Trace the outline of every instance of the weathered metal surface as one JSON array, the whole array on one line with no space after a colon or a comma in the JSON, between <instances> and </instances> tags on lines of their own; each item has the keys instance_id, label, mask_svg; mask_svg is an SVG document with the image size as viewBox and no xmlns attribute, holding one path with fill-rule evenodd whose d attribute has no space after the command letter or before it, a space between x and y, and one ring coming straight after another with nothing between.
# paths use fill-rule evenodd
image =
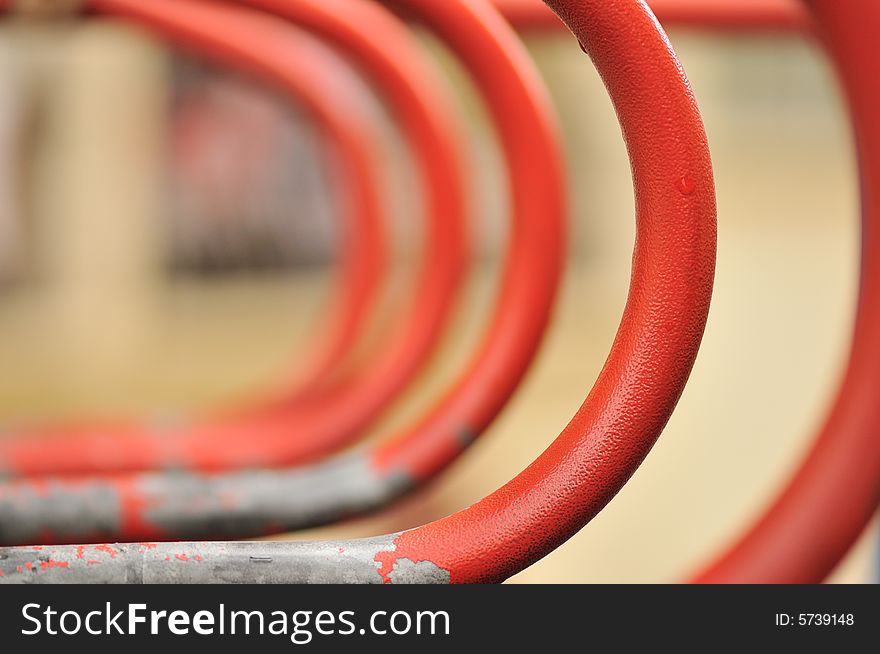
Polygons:
<instances>
[{"instance_id":1,"label":"weathered metal surface","mask_svg":"<svg viewBox=\"0 0 880 654\"><path fill-rule=\"evenodd\" d=\"M284 542L178 543L141 543L129 544L0 548L0 584L96 583L152 584L163 583L224 583L297 584L308 583L381 584L450 583L450 573L430 562L400 559L386 575L381 572L382 563L376 557L381 553L394 553L397 534L386 536L350 541L310 543Z\"/></svg>"},{"instance_id":2,"label":"weathered metal surface","mask_svg":"<svg viewBox=\"0 0 880 654\"><path fill-rule=\"evenodd\" d=\"M381 506L407 490L415 483L404 471L380 475L363 452L357 452L320 464L287 471L262 470L212 475L184 472L148 473L124 479L96 479L74 480L59 478L38 482L17 479L0 486L0 543L11 544L82 542L91 539L213 538L233 538L278 533L334 521Z\"/></svg>"}]
</instances>

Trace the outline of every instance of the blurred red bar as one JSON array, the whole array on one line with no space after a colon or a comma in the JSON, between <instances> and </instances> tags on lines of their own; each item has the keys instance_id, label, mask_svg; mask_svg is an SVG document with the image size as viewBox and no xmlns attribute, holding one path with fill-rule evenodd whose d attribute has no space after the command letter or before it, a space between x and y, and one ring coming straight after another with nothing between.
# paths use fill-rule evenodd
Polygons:
<instances>
[{"instance_id":1,"label":"blurred red bar","mask_svg":"<svg viewBox=\"0 0 880 654\"><path fill-rule=\"evenodd\" d=\"M730 30L807 31L811 26L811 18L801 3L790 0L648 0L649 5L665 27L686 26ZM513 26L520 30L562 29L563 25L556 15L540 0L490 0Z\"/></svg>"}]
</instances>

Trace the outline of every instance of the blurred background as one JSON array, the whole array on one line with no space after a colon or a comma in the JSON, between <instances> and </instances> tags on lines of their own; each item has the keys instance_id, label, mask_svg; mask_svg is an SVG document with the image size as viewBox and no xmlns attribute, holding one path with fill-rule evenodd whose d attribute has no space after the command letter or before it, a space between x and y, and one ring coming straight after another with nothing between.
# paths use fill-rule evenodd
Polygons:
<instances>
[{"instance_id":1,"label":"blurred background","mask_svg":"<svg viewBox=\"0 0 880 654\"><path fill-rule=\"evenodd\" d=\"M178 414L225 406L281 379L304 349L330 290L340 234L332 155L304 111L272 88L169 48L133 27L101 20L64 24L0 23L0 427L75 418ZM858 186L846 116L832 73L816 44L789 34L736 35L674 30L670 35L696 90L713 150L719 201L719 258L715 299L701 355L683 400L655 450L618 497L578 536L512 581L517 582L659 582L679 579L730 540L777 490L806 450L827 409L844 363L853 314L858 268ZM526 39L553 97L563 128L570 175L571 241L564 286L540 356L521 388L492 429L438 481L383 514L293 536L299 538L368 535L411 527L468 506L509 479L543 450L581 404L609 349L626 296L634 232L632 186L620 131L601 82L571 37L540 34ZM469 131L475 262L454 323L428 370L369 435L389 434L424 410L467 361L486 324L507 233L504 179L494 138L475 92L454 60L427 35L420 35L459 91L461 117ZM387 206L395 236L393 275L405 283L419 254L421 225L410 162L381 100L375 97L376 129L383 134ZM873 529L834 576L835 581L872 581L876 577ZM392 319L397 285L391 281L379 321Z\"/></svg>"}]
</instances>

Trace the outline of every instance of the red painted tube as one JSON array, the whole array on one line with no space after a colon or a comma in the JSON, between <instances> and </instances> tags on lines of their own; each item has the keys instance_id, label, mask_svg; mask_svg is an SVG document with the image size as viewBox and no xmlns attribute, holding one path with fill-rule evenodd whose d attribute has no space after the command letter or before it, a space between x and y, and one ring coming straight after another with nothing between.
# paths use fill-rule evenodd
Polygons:
<instances>
[{"instance_id":1,"label":"red painted tube","mask_svg":"<svg viewBox=\"0 0 880 654\"><path fill-rule=\"evenodd\" d=\"M808 31L811 27L810 15L797 0L648 0L648 3L660 22L666 27L680 26L726 30ZM515 28L523 31L564 29L564 23L540 0L487 0L493 3L496 7Z\"/></svg>"},{"instance_id":2,"label":"red painted tube","mask_svg":"<svg viewBox=\"0 0 880 654\"><path fill-rule=\"evenodd\" d=\"M880 407L877 390L880 386L880 200L880 87L877 83L880 55L876 39L880 33L880 4L873 0L812 0L807 3L815 16L818 30L838 68L849 101L858 150L862 185L862 256L859 300L848 367L835 403L814 446L781 493L745 534L725 553L694 578L704 583L818 583L825 578L853 545L875 513L880 499Z\"/></svg>"},{"instance_id":3,"label":"red painted tube","mask_svg":"<svg viewBox=\"0 0 880 654\"><path fill-rule=\"evenodd\" d=\"M346 3L344 11L330 3L310 0L296 4L295 17L306 27L314 28L347 50L361 56L364 70L388 93L421 168L429 222L425 260L420 269L412 300L400 325L392 331L367 368L317 401L291 406L276 402L267 411L209 419L171 427L138 423L64 428L36 439L16 433L0 441L0 470L12 475L85 473L165 468L211 470L284 465L310 459L343 446L360 433L414 377L428 357L451 312L467 258L465 216L467 212L459 146L464 140L451 116L456 114L439 91L444 85L417 44L389 14L367 2ZM144 3L137 0L89 0L84 7L95 12L134 19L175 37L174 20L197 11L202 26L189 28L184 40L231 62L259 69L261 58L284 49L284 34L277 28L268 32L272 40L254 39L256 51L219 40L210 25L214 19L234 31L237 18L217 14L212 19L208 5L191 3Z\"/></svg>"},{"instance_id":4,"label":"red painted tube","mask_svg":"<svg viewBox=\"0 0 880 654\"><path fill-rule=\"evenodd\" d=\"M700 116L682 68L650 11L641 1L608 3L603 0L549 0L595 63L606 84L620 120L632 164L636 193L637 235L630 292L620 327L604 368L581 409L552 445L530 466L502 488L466 510L396 537L393 550L376 555L386 576L405 561L430 561L450 574L451 582L499 582L554 550L595 516L626 482L657 440L683 389L701 342L712 291L716 244L714 184L709 153Z\"/></svg>"},{"instance_id":5,"label":"red painted tube","mask_svg":"<svg viewBox=\"0 0 880 654\"><path fill-rule=\"evenodd\" d=\"M677 58L647 6L635 0L551 0L553 5L578 37L604 79L620 119L631 160L636 194L637 235L630 292L618 334L602 372L580 410L552 445L512 481L472 507L441 520L401 534L344 543L176 543L172 546L141 545L124 548L124 556L105 557L90 571L75 555L91 548L53 547L36 554L29 548L5 548L0 569L9 569L6 583L97 579L142 582L204 580L208 573L214 580L275 582L294 581L435 582L499 582L542 557L583 527L623 486L653 446L679 398L695 360L707 318L713 283L716 239L714 186L707 143L694 98ZM492 77L490 105L506 140L540 117L540 108L512 101L525 81L486 59L474 61L474 72ZM468 13L502 40L513 39L487 5L469 0L405 0L407 7L457 43L471 34L450 17L457 11L460 23ZM38 557L57 557L69 564L38 575L14 575L14 566ZM499 319L528 290L530 277L525 275L502 293ZM247 564L249 552L270 552L275 563L269 573ZM540 210L525 189L517 189L515 200L540 222ZM170 547L188 557L192 554L208 565L172 566ZM515 238L513 249L527 260L536 256L533 242ZM485 349L505 354L499 366L511 357L506 339L489 339ZM535 166L541 173L524 179L525 186L545 183L547 168ZM498 320L492 330L515 330L517 325ZM534 153L527 149L507 151L517 159ZM517 113L532 120L516 121Z\"/></svg>"},{"instance_id":6,"label":"red painted tube","mask_svg":"<svg viewBox=\"0 0 880 654\"><path fill-rule=\"evenodd\" d=\"M848 368L833 407L814 446L778 496L734 544L691 579L697 583L818 583L825 579L858 539L876 512L880 498L880 404L875 395L880 383L880 236L880 124L880 91L876 83L876 72L880 67L880 52L875 43L880 30L880 6L874 0L858 0L847 3L831 0L808 0L800 10L791 12L784 2L743 3L733 0L729 5L752 5L759 15L740 14L745 23L804 29L816 25L840 72L850 102L862 175L863 233L861 287ZM546 24L540 7L528 0L494 0L506 7L520 26ZM688 11L677 15L660 0L651 1L661 21L671 24L686 20L700 25L706 19ZM669 7L697 5L717 11L716 18L726 20L722 4L698 0L692 2L668 2Z\"/></svg>"}]
</instances>

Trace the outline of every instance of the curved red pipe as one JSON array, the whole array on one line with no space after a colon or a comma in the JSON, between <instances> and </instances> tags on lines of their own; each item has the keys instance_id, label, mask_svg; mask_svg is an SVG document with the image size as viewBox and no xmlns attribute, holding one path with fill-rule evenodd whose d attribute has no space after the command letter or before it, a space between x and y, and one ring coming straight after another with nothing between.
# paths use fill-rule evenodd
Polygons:
<instances>
[{"instance_id":1,"label":"curved red pipe","mask_svg":"<svg viewBox=\"0 0 880 654\"><path fill-rule=\"evenodd\" d=\"M714 185L709 153L700 116L682 68L650 11L640 1L608 3L604 0L550 0L550 4L573 31L601 74L618 114L632 164L636 194L637 234L630 291L618 333L604 368L580 410L550 447L508 484L471 507L449 517L402 534L394 542L394 550L377 555L386 575L402 560L429 561L450 572L452 582L499 582L554 550L595 516L628 480L658 438L683 389L697 353L705 325L713 286L716 238Z\"/></svg>"},{"instance_id":2,"label":"curved red pipe","mask_svg":"<svg viewBox=\"0 0 880 654\"><path fill-rule=\"evenodd\" d=\"M838 69L849 103L858 151L862 185L862 256L859 300L848 366L834 405L815 444L779 496L733 546L693 579L701 583L818 583L829 574L858 538L876 512L880 497L880 355L880 119L880 87L877 82L880 60L877 38L880 33L880 4L873 0L813 0L807 3L815 16L818 29Z\"/></svg>"},{"instance_id":3,"label":"curved red pipe","mask_svg":"<svg viewBox=\"0 0 880 654\"><path fill-rule=\"evenodd\" d=\"M840 72L849 100L859 150L863 209L863 247L860 295L849 364L837 401L816 444L781 494L745 535L693 581L701 583L815 583L824 579L849 550L875 514L880 498L880 408L876 389L880 387L880 233L880 89L875 82L880 60L876 37L880 32L880 6L872 0L857 0L845 5L835 0L809 0L822 35ZM608 488L620 487L650 445L644 430L627 427L616 440L606 432L618 416L595 414L588 405L605 379L601 378L576 419L541 458L508 486L464 512L399 536L393 553L381 556L388 572L399 559L428 560L451 572L453 581L493 581L503 578L551 549L597 512L610 497ZM557 0L551 2L591 54L603 54L624 25L613 29L610 9L606 15L591 15L586 3ZM655 415L640 401L633 403L648 420ZM605 395L606 402L621 402L619 390ZM602 376L615 372L613 351ZM653 366L663 362L655 355L648 357ZM615 81L606 77L613 98ZM633 342L619 337L614 346ZM617 412L625 415L628 408L624 402ZM592 436L584 427L600 428ZM617 106L622 122L628 115ZM630 108L640 106L630 95ZM577 488L588 479L590 488ZM598 46L589 46L591 36Z\"/></svg>"},{"instance_id":4,"label":"curved red pipe","mask_svg":"<svg viewBox=\"0 0 880 654\"><path fill-rule=\"evenodd\" d=\"M858 309L848 367L834 406L814 446L772 503L732 546L691 579L697 583L816 583L824 580L854 544L876 512L880 496L880 410L876 389L880 387L880 258L880 124L880 90L875 81L880 65L880 53L875 42L880 30L880 4L870 0L843 3L838 0L809 0L799 7L789 2L727 2L654 0L649 2L662 22L728 26L775 27L801 30L816 27L838 68L849 99L858 149L862 180L863 222L862 270ZM544 9L530 0L493 0L520 27L552 26Z\"/></svg>"}]
</instances>

